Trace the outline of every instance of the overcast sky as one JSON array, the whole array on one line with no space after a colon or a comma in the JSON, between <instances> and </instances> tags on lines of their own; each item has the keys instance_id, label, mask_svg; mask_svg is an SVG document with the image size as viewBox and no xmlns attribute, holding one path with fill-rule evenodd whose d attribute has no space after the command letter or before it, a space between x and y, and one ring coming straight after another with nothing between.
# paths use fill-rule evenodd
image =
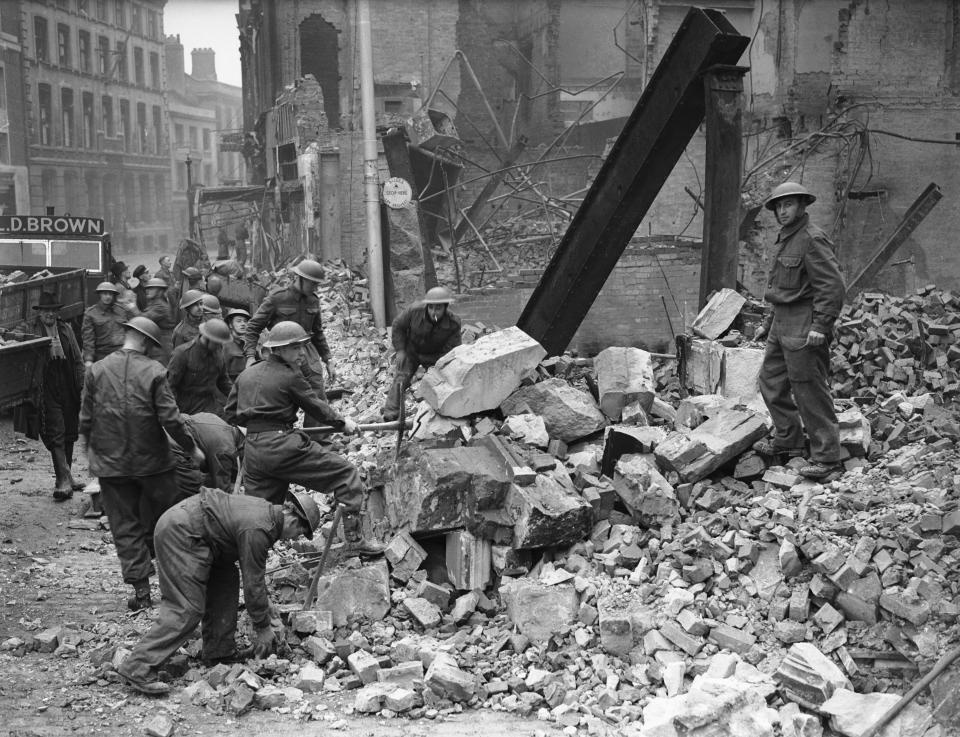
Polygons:
<instances>
[{"instance_id":1,"label":"overcast sky","mask_svg":"<svg viewBox=\"0 0 960 737\"><path fill-rule=\"evenodd\" d=\"M167 35L179 35L184 48L186 72L191 72L191 49L210 47L216 51L217 80L241 86L241 72L238 33L235 16L240 3L236 0L168 0L164 9L164 30Z\"/></svg>"}]
</instances>

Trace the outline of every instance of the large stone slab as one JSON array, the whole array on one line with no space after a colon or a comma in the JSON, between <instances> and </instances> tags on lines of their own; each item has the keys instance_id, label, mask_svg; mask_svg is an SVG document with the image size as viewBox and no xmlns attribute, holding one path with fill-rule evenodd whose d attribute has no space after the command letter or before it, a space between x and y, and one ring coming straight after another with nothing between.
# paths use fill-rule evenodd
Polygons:
<instances>
[{"instance_id":1,"label":"large stone slab","mask_svg":"<svg viewBox=\"0 0 960 737\"><path fill-rule=\"evenodd\" d=\"M634 347L610 347L600 352L594 359L594 363L600 400L600 408L610 420L619 421L625 406L637 401L644 411L649 411L655 396L656 385L651 354Z\"/></svg>"},{"instance_id":2,"label":"large stone slab","mask_svg":"<svg viewBox=\"0 0 960 737\"><path fill-rule=\"evenodd\" d=\"M612 425L605 428L603 452L600 466L602 473L608 476L613 476L616 463L624 454L651 453L659 443L666 439L668 433L664 428L657 426Z\"/></svg>"},{"instance_id":3,"label":"large stone slab","mask_svg":"<svg viewBox=\"0 0 960 737\"><path fill-rule=\"evenodd\" d=\"M573 585L565 584L549 586L527 579L512 579L500 585L499 592L509 617L518 630L532 641L538 643L545 642L562 628L576 621L579 610L579 597Z\"/></svg>"},{"instance_id":4,"label":"large stone slab","mask_svg":"<svg viewBox=\"0 0 960 737\"><path fill-rule=\"evenodd\" d=\"M687 389L695 395L712 394L718 391L722 379L723 359L724 348L716 341L693 338L683 342L683 352L684 356L682 380Z\"/></svg>"},{"instance_id":5,"label":"large stone slab","mask_svg":"<svg viewBox=\"0 0 960 737\"><path fill-rule=\"evenodd\" d=\"M389 573L386 561L379 561L359 568L343 570L321 577L318 582L315 609L332 612L333 626L340 627L356 620L381 621L390 609Z\"/></svg>"},{"instance_id":6,"label":"large stone slab","mask_svg":"<svg viewBox=\"0 0 960 737\"><path fill-rule=\"evenodd\" d=\"M677 472L683 481L692 482L703 478L751 447L753 443L766 435L768 431L765 419L751 411L731 409L725 409L688 433L675 432L657 446L655 453L658 463L663 467Z\"/></svg>"},{"instance_id":7,"label":"large stone slab","mask_svg":"<svg viewBox=\"0 0 960 737\"><path fill-rule=\"evenodd\" d=\"M764 350L757 348L724 348L723 363L720 393L725 397L731 398L740 397L748 399L759 396L759 375L763 360Z\"/></svg>"},{"instance_id":8,"label":"large stone slab","mask_svg":"<svg viewBox=\"0 0 960 737\"><path fill-rule=\"evenodd\" d=\"M653 455L631 454L624 456L616 463L613 484L620 499L634 518L641 524L658 529L664 524L678 521L680 505L673 488L658 470Z\"/></svg>"},{"instance_id":9,"label":"large stone slab","mask_svg":"<svg viewBox=\"0 0 960 737\"><path fill-rule=\"evenodd\" d=\"M838 689L831 698L821 706L821 712L830 717L830 725L833 730L846 737L860 737L883 717L885 713L902 699L899 695L891 693L877 693L861 694L848 689ZM931 713L928 706L921 705L914 701L908 704L880 733L885 737L923 737L931 725Z\"/></svg>"},{"instance_id":10,"label":"large stone slab","mask_svg":"<svg viewBox=\"0 0 960 737\"><path fill-rule=\"evenodd\" d=\"M504 415L517 414L527 409L543 418L548 431L551 437L569 443L589 435L603 428L608 422L591 395L572 386L557 377L520 388L502 401L500 408Z\"/></svg>"},{"instance_id":11,"label":"large stone slab","mask_svg":"<svg viewBox=\"0 0 960 737\"><path fill-rule=\"evenodd\" d=\"M482 445L464 447L424 449L413 448L409 456L403 458L393 474L385 481L384 490L388 521L393 529L405 529L413 533L442 531L469 526L479 510L495 508L502 504L510 483L503 468L490 449Z\"/></svg>"},{"instance_id":12,"label":"large stone slab","mask_svg":"<svg viewBox=\"0 0 960 737\"><path fill-rule=\"evenodd\" d=\"M693 321L691 329L694 334L709 340L715 340L728 330L746 303L746 299L733 289L725 288L715 293Z\"/></svg>"},{"instance_id":13,"label":"large stone slab","mask_svg":"<svg viewBox=\"0 0 960 737\"><path fill-rule=\"evenodd\" d=\"M872 430L870 421L858 410L854 408L837 414L838 425L841 445L847 448L854 456L865 456L869 451L872 438Z\"/></svg>"},{"instance_id":14,"label":"large stone slab","mask_svg":"<svg viewBox=\"0 0 960 737\"><path fill-rule=\"evenodd\" d=\"M763 689L735 677L721 679L701 677L695 679L687 693L671 697L654 697L643 709L643 725L637 734L641 737L680 737L688 735L699 735L706 737L774 737L774 725L778 720L778 713L767 706Z\"/></svg>"},{"instance_id":15,"label":"large stone slab","mask_svg":"<svg viewBox=\"0 0 960 737\"><path fill-rule=\"evenodd\" d=\"M545 349L536 341L517 327L511 327L482 337L473 343L456 347L439 360L436 365L427 371L419 386L419 392L432 408L441 414L450 417L460 417L495 408L517 388L523 375L536 367L546 354Z\"/></svg>"},{"instance_id":16,"label":"large stone slab","mask_svg":"<svg viewBox=\"0 0 960 737\"><path fill-rule=\"evenodd\" d=\"M819 705L824 703L839 689L852 689L850 682L837 665L811 643L796 643L791 647L772 678L783 687L788 696L792 693L808 702Z\"/></svg>"},{"instance_id":17,"label":"large stone slab","mask_svg":"<svg viewBox=\"0 0 960 737\"><path fill-rule=\"evenodd\" d=\"M537 474L533 484L524 486L512 485L507 493L505 508L514 523L514 547L524 549L573 544L582 540L589 534L593 521L593 508L577 491L568 474L563 468Z\"/></svg>"}]
</instances>

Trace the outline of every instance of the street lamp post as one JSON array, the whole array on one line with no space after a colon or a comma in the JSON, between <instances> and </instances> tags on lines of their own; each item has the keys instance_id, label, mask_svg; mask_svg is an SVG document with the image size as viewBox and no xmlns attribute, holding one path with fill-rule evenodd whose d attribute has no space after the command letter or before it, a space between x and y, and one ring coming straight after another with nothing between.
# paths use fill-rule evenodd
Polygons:
<instances>
[{"instance_id":1,"label":"street lamp post","mask_svg":"<svg viewBox=\"0 0 960 737\"><path fill-rule=\"evenodd\" d=\"M193 196L192 167L192 161L189 151L185 159L186 171L187 199L188 221L188 237L192 239L194 236L194 222L195 218Z\"/></svg>"}]
</instances>

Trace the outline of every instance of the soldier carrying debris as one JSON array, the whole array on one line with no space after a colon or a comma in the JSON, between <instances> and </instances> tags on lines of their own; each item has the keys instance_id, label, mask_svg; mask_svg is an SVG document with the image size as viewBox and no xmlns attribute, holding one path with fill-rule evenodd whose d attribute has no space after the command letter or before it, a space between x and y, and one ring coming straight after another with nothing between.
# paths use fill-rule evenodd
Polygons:
<instances>
[{"instance_id":1,"label":"soldier carrying debris","mask_svg":"<svg viewBox=\"0 0 960 737\"><path fill-rule=\"evenodd\" d=\"M201 624L203 650L200 658L209 665L240 660L235 638L241 574L243 579L244 603L256 630L253 655L265 658L276 649L279 639L272 626L265 574L268 552L278 540L291 540L303 535L311 539L321 519L320 510L307 492L288 496L282 507L255 497L229 495L214 489L201 489L199 494L180 502L165 513L157 524L155 541L162 598L156 622L116 670L129 687L149 695L166 695L171 686L157 679L156 668L179 649Z\"/></svg>"},{"instance_id":2,"label":"soldier carrying debris","mask_svg":"<svg viewBox=\"0 0 960 737\"><path fill-rule=\"evenodd\" d=\"M279 504L287 494L289 483L296 483L317 491L330 492L343 508L344 531L349 551L356 555L380 555L383 546L362 538L360 514L364 489L358 469L347 460L324 445L313 441L306 432L294 428L298 408L329 423L341 425L345 433L356 433L359 427L352 419L342 417L316 394L299 369L305 345L311 338L301 326L293 322L283 320L272 328L263 346L270 351L267 359L254 364L239 375L227 402L225 418L228 422L246 427L247 433L244 449L244 487L247 494Z\"/></svg>"},{"instance_id":3,"label":"soldier carrying debris","mask_svg":"<svg viewBox=\"0 0 960 737\"><path fill-rule=\"evenodd\" d=\"M438 286L428 290L423 300L413 304L396 317L392 325L392 343L396 351L395 378L389 390L382 414L385 421L397 420L399 409L403 396L419 366L431 367L446 353L461 343L461 319L448 309L454 298L448 289Z\"/></svg>"},{"instance_id":4,"label":"soldier carrying debris","mask_svg":"<svg viewBox=\"0 0 960 737\"><path fill-rule=\"evenodd\" d=\"M774 435L755 444L754 449L765 455L799 456L805 454L804 429L810 446L809 462L798 470L807 478L824 478L840 468L839 428L828 383L830 359L829 344L834 323L842 308L845 286L833 245L822 231L810 223L806 208L817 199L799 183L787 182L774 189L764 206L774 212L781 229L776 241L776 251L769 274L765 298L774 308L754 337L766 339L766 349L759 378L760 390L774 423Z\"/></svg>"}]
</instances>

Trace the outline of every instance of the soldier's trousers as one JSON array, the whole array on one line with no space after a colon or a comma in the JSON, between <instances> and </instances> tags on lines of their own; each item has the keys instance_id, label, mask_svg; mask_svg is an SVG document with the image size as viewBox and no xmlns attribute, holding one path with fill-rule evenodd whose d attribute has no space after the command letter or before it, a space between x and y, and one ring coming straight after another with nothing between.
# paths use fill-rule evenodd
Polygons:
<instances>
[{"instance_id":1,"label":"soldier's trousers","mask_svg":"<svg viewBox=\"0 0 960 737\"><path fill-rule=\"evenodd\" d=\"M828 383L830 355L829 340L819 347L806 344L812 320L812 303L805 302L796 304L775 306L773 319L767 340L765 353L759 379L760 390L775 425L774 444L781 449L800 449L804 447L804 430L810 445L810 459L824 463L836 463L841 457L838 423Z\"/></svg>"},{"instance_id":2,"label":"soldier's trousers","mask_svg":"<svg viewBox=\"0 0 960 737\"><path fill-rule=\"evenodd\" d=\"M359 512L362 504L363 486L358 469L342 456L311 440L307 434L298 430L272 430L248 433L244 445L244 486L246 494L260 497L274 504L283 504L290 483L296 483L312 490L332 494L346 512Z\"/></svg>"},{"instance_id":3,"label":"soldier's trousers","mask_svg":"<svg viewBox=\"0 0 960 737\"><path fill-rule=\"evenodd\" d=\"M159 581L162 597L156 622L135 647L124 663L133 677L148 681L152 671L173 654L188 640L199 623L203 641L202 658L228 657L234 653L238 611L240 577L236 562L220 562L204 537L203 522L199 516L191 516L188 506L180 505L172 508L158 523L155 537Z\"/></svg>"}]
</instances>

